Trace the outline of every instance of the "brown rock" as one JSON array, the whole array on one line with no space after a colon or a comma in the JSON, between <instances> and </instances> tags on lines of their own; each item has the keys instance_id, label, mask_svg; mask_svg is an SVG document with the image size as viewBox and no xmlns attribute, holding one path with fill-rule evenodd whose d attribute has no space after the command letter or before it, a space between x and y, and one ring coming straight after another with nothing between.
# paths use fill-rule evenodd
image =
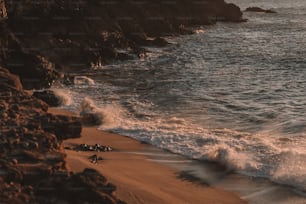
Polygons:
<instances>
[{"instance_id":1,"label":"brown rock","mask_svg":"<svg viewBox=\"0 0 306 204\"><path fill-rule=\"evenodd\" d=\"M81 120L83 125L90 126L94 126L103 124L102 123L102 119L100 115L99 114L91 113L85 113L81 115Z\"/></svg>"},{"instance_id":2,"label":"brown rock","mask_svg":"<svg viewBox=\"0 0 306 204\"><path fill-rule=\"evenodd\" d=\"M99 173L95 170L91 169L86 169L81 173L75 174L68 177L54 176L47 179L41 181L37 189L36 195L39 199L42 202L51 197L57 200L61 200L70 203L108 203L112 204L119 203L123 204L124 202L117 199L111 193L116 189L113 185L107 182L106 178Z\"/></svg>"},{"instance_id":3,"label":"brown rock","mask_svg":"<svg viewBox=\"0 0 306 204\"><path fill-rule=\"evenodd\" d=\"M63 140L71 138L76 138L80 137L81 129L82 131L82 126L80 118L59 115L55 116L51 114L47 114L39 118L41 122L42 129L48 132L53 133L56 135L59 140Z\"/></svg>"},{"instance_id":4,"label":"brown rock","mask_svg":"<svg viewBox=\"0 0 306 204\"><path fill-rule=\"evenodd\" d=\"M273 13L277 13L277 12L270 9L263 9L259 7L249 7L244 11L249 12L258 12Z\"/></svg>"},{"instance_id":5,"label":"brown rock","mask_svg":"<svg viewBox=\"0 0 306 204\"><path fill-rule=\"evenodd\" d=\"M18 76L14 75L10 73L9 72L9 71L5 69L0 67L0 88L4 86L9 86L13 87L18 90L20 91L22 90L22 86Z\"/></svg>"},{"instance_id":6,"label":"brown rock","mask_svg":"<svg viewBox=\"0 0 306 204\"><path fill-rule=\"evenodd\" d=\"M232 3L227 3L229 4L224 4L222 11L221 9L220 17L221 15L224 19L222 20L229 21L238 22L242 22L246 20L242 18L242 16L243 14L238 6Z\"/></svg>"},{"instance_id":7,"label":"brown rock","mask_svg":"<svg viewBox=\"0 0 306 204\"><path fill-rule=\"evenodd\" d=\"M43 57L29 54L25 53L21 50L15 49L14 52L10 53L9 58L7 61L7 67L10 71L12 73L19 75L22 84L25 89L34 89L49 88L52 84L55 79L59 77L59 75L54 69L54 65Z\"/></svg>"},{"instance_id":8,"label":"brown rock","mask_svg":"<svg viewBox=\"0 0 306 204\"><path fill-rule=\"evenodd\" d=\"M44 91L35 91L33 94L33 96L41 100L42 100L48 104L49 106L54 107L60 106L62 103L61 99L57 97L53 91L51 90L46 90Z\"/></svg>"}]
</instances>

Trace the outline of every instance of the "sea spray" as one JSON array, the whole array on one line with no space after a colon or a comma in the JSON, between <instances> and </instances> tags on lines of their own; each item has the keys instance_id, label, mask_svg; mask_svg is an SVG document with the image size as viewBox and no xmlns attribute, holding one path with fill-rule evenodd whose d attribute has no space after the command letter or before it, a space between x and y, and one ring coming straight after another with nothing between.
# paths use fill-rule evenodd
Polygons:
<instances>
[{"instance_id":1,"label":"sea spray","mask_svg":"<svg viewBox=\"0 0 306 204\"><path fill-rule=\"evenodd\" d=\"M303 163L303 157L292 156L288 157L287 152L289 143L293 146L298 143L304 147L306 146L301 138L296 137L284 140L281 140L279 136L260 133L256 134L228 129L222 129L202 127L193 123L185 118L159 113L156 109L157 107L145 100L140 100L136 97L130 97L124 100L113 100L114 93L110 93L106 96L111 100L107 101L96 100L97 95L93 94L82 98L78 96L79 110L81 115L91 114L98 118L100 126L99 129L114 132L132 137L138 140L147 142L161 148L195 159L218 162L224 165L229 169L253 177L262 177L270 179L277 183L289 184L302 190L305 182L301 177L305 176L303 166L298 167L298 163ZM102 92L104 85L99 84L100 89L94 93ZM291 163L297 158L301 161L295 164ZM78 88L76 90L84 90L83 96L86 94L85 88ZM74 90L72 94L77 94ZM285 167L290 166L290 168Z\"/></svg>"},{"instance_id":2,"label":"sea spray","mask_svg":"<svg viewBox=\"0 0 306 204\"><path fill-rule=\"evenodd\" d=\"M62 105L65 106L69 106L73 104L73 97L70 92L71 91L63 89L57 88L53 88L52 90L56 96L60 100Z\"/></svg>"},{"instance_id":3,"label":"sea spray","mask_svg":"<svg viewBox=\"0 0 306 204\"><path fill-rule=\"evenodd\" d=\"M280 161L278 165L275 169L271 176L272 180L278 183L293 186L303 191L306 191L306 178L305 174L306 170L306 154L302 151L295 150L291 149L283 149L285 150L281 151L278 157Z\"/></svg>"},{"instance_id":4,"label":"sea spray","mask_svg":"<svg viewBox=\"0 0 306 204\"><path fill-rule=\"evenodd\" d=\"M122 110L117 105L113 104L107 104L102 107L100 107L96 106L93 100L88 97L85 97L80 106L80 115L83 117L87 117L89 116L96 120L96 124L102 125L102 126L110 128L112 127L116 127L120 125L121 119L120 115L122 114Z\"/></svg>"},{"instance_id":5,"label":"sea spray","mask_svg":"<svg viewBox=\"0 0 306 204\"><path fill-rule=\"evenodd\" d=\"M99 125L103 123L104 116L103 113L102 109L98 108L94 103L89 97L85 97L80 106L80 116L82 117L83 123L87 124L92 123L96 125Z\"/></svg>"}]
</instances>

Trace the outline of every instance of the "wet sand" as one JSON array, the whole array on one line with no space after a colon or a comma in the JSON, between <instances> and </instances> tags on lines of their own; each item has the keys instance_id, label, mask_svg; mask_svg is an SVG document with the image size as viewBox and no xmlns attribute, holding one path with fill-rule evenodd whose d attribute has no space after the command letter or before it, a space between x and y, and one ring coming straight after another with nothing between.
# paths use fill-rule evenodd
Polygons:
<instances>
[{"instance_id":1,"label":"wet sand","mask_svg":"<svg viewBox=\"0 0 306 204\"><path fill-rule=\"evenodd\" d=\"M121 135L100 131L95 127L84 127L82 131L82 137L77 139L71 139L64 142L65 146L69 148L84 143L93 145L97 143L103 145L112 147L114 151L106 152L85 152L70 150L66 150L68 157L67 156L68 164L72 171L79 172L86 168L94 168L100 172L112 183L117 187L115 194L118 198L130 203L185 203L234 204L247 203L240 199L235 193L221 189L214 188L199 182L195 179L191 178L169 165L165 165L155 161L157 156L153 160L150 154L154 154L154 147ZM104 159L93 165L88 158L94 154ZM61 114L73 114L66 111L51 109L50 112ZM170 154L161 150L157 152L161 156Z\"/></svg>"}]
</instances>

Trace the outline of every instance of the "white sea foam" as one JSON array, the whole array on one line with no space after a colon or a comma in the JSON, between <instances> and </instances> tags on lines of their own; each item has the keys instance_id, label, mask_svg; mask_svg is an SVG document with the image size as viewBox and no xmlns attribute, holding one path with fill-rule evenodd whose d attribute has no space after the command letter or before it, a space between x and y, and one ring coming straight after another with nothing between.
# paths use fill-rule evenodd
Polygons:
<instances>
[{"instance_id":1,"label":"white sea foam","mask_svg":"<svg viewBox=\"0 0 306 204\"><path fill-rule=\"evenodd\" d=\"M103 109L106 118L111 118L107 124L103 124L100 129L112 131L132 137L136 139L150 143L158 147L196 159L215 161L225 165L229 168L250 176L269 178L275 182L294 186L300 189L306 190L306 156L304 153L294 152L282 147L282 143L275 137L260 134L256 135L224 129L214 129L212 130L198 127L188 123L188 121L174 117L169 119L153 118L150 120L143 121L132 118L128 118L126 112L120 107L111 105Z\"/></svg>"},{"instance_id":2,"label":"white sea foam","mask_svg":"<svg viewBox=\"0 0 306 204\"><path fill-rule=\"evenodd\" d=\"M99 128L106 130L110 130L133 137L137 139L145 141L162 148L168 149L174 152L182 154L193 158L217 161L226 165L230 168L242 170L248 168L257 168L257 162L253 160L251 155L249 155L247 151L240 151L244 149L242 145L237 139L235 146L231 146L232 139L228 134L230 130L218 131L223 134L216 135L217 131L213 132L209 131L209 130L193 126L183 119L175 117L168 119L154 119L143 121L132 118L126 118L127 114L122 111L119 114L115 114L115 119L113 114L111 114L113 123L104 124ZM115 109L119 110L117 106L111 108L109 107L104 110L106 113ZM231 132L232 135L237 133Z\"/></svg>"},{"instance_id":3,"label":"white sea foam","mask_svg":"<svg viewBox=\"0 0 306 204\"><path fill-rule=\"evenodd\" d=\"M95 81L92 79L88 77L84 76L75 76L74 79L74 84L77 85L95 85Z\"/></svg>"},{"instance_id":4,"label":"white sea foam","mask_svg":"<svg viewBox=\"0 0 306 204\"><path fill-rule=\"evenodd\" d=\"M69 106L73 104L73 97L70 92L69 90L62 89L58 88L54 88L51 90L53 90L55 95L60 99L62 105L67 106Z\"/></svg>"},{"instance_id":5,"label":"white sea foam","mask_svg":"<svg viewBox=\"0 0 306 204\"><path fill-rule=\"evenodd\" d=\"M306 190L306 159L305 150L306 144L302 137L290 138L286 138L286 142L277 135L268 135L268 133L253 134L226 129L209 129L193 124L186 119L157 112L154 105L150 101L140 100L136 97L130 98L123 102L119 100L111 100L111 103L96 102L88 97L82 98L78 97L81 115L88 113L96 115L101 121L100 129L111 131L132 137L138 140L147 142L155 146L196 159L203 160L215 161L225 165L230 169L234 170L243 174L251 176L268 178L277 183L290 185L300 189ZM111 98L117 96L109 93L108 97ZM72 91L72 95L78 94Z\"/></svg>"},{"instance_id":6,"label":"white sea foam","mask_svg":"<svg viewBox=\"0 0 306 204\"><path fill-rule=\"evenodd\" d=\"M306 190L306 155L305 151L297 151L293 149L284 149L279 155L279 159L280 161L277 167L271 176L273 181L284 184L294 186L304 191Z\"/></svg>"},{"instance_id":7,"label":"white sea foam","mask_svg":"<svg viewBox=\"0 0 306 204\"><path fill-rule=\"evenodd\" d=\"M304 0L293 0L299 2L299 10L282 10L280 15L267 15L249 14L253 20L243 24L218 24L203 34L166 39L175 45L160 49L153 49L143 61L133 61L103 67L105 74L100 76L99 81L106 81L103 85L85 82L76 83L72 90L78 107L85 96L89 96L94 100L86 99L82 106L83 110L99 115L104 120L100 129L114 131L195 159L216 161L240 173L254 177L265 177L275 182L289 185L306 190L306 176L305 103L305 74L303 53L304 49L303 45L305 33L305 23ZM298 18L300 23L288 24L288 19ZM250 7L250 2L234 0ZM292 5L296 3L285 1L280 4ZM208 125L221 128L221 129L208 129ZM270 2L266 8L272 8L271 4L278 5ZM254 197L264 197L255 192ZM287 203L298 203L291 200ZM267 1L261 1L265 6ZM272 203L265 201L258 203Z\"/></svg>"},{"instance_id":8,"label":"white sea foam","mask_svg":"<svg viewBox=\"0 0 306 204\"><path fill-rule=\"evenodd\" d=\"M197 28L199 29L195 29L194 31L196 34L200 34L205 33L205 30L202 28Z\"/></svg>"},{"instance_id":9,"label":"white sea foam","mask_svg":"<svg viewBox=\"0 0 306 204\"><path fill-rule=\"evenodd\" d=\"M97 107L94 102L93 100L88 97L85 97L80 106L80 115L91 114L98 118L100 123L105 127L112 127L115 125L120 125L120 118L119 116L121 111L119 110L121 109L116 106L111 104L106 105L103 107Z\"/></svg>"}]
</instances>

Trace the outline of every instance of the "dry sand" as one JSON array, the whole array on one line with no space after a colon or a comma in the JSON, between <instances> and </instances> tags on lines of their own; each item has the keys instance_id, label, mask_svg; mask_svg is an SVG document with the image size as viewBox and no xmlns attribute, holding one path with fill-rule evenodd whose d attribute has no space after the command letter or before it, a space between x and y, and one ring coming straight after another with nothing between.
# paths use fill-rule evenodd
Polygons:
<instances>
[{"instance_id":1,"label":"dry sand","mask_svg":"<svg viewBox=\"0 0 306 204\"><path fill-rule=\"evenodd\" d=\"M115 150L110 152L101 152L97 153L89 152L79 152L72 150L66 150L68 157L68 164L72 171L77 172L81 171L85 168L94 168L100 172L112 183L117 186L115 195L120 199L130 203L163 204L161 203L174 204L186 203L195 204L234 204L247 203L238 197L235 193L194 183L178 178L176 170L162 164L152 161L146 156L142 154L137 154L137 152L142 152L151 146L142 143L127 137L97 130L95 127L84 127L82 133L82 137L77 139L71 139L64 142L65 146L69 147L84 143L93 145L97 143L103 145L110 146ZM104 159L97 164L94 164L89 161L88 157L94 154L96 154ZM58 114L72 114L66 111L51 109L50 112Z\"/></svg>"}]
</instances>

